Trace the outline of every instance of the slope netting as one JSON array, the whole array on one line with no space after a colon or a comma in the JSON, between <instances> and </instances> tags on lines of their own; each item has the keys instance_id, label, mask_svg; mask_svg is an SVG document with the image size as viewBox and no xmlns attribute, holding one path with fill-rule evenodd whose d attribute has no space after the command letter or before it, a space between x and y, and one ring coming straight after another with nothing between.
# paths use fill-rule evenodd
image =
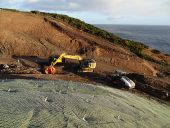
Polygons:
<instances>
[{"instance_id":1,"label":"slope netting","mask_svg":"<svg viewBox=\"0 0 170 128\"><path fill-rule=\"evenodd\" d=\"M71 82L60 81L30 80L1 80L0 85L0 127L9 128L51 128L62 128L66 127L71 128L84 128L88 127L93 128L93 127L100 128L124 127L128 128L137 127L148 127L152 128L161 127L170 127L169 120L170 122L170 107L167 105L158 103L157 101L151 100L123 91L95 85L86 84Z\"/></svg>"}]
</instances>

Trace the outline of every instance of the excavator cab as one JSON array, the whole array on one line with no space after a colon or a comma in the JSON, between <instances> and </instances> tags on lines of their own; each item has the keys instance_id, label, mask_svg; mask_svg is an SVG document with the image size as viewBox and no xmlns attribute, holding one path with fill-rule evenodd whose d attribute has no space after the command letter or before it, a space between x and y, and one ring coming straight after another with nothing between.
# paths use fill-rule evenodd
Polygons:
<instances>
[{"instance_id":1,"label":"excavator cab","mask_svg":"<svg viewBox=\"0 0 170 128\"><path fill-rule=\"evenodd\" d=\"M56 70L54 66L57 64L64 64L66 59L78 60L79 62L78 67L79 67L77 71L80 72L94 72L92 71L96 68L96 64L95 60L91 59L83 59L81 56L77 55L69 55L65 53L61 54L58 58L53 56L48 58L50 59L49 60L50 66L45 68L44 71L45 74L55 74ZM71 68L71 65L70 66Z\"/></svg>"},{"instance_id":2,"label":"excavator cab","mask_svg":"<svg viewBox=\"0 0 170 128\"><path fill-rule=\"evenodd\" d=\"M93 72L93 71L96 67L96 61L92 59L86 59L82 60L78 63L80 63L80 70L79 68L78 72Z\"/></svg>"}]
</instances>

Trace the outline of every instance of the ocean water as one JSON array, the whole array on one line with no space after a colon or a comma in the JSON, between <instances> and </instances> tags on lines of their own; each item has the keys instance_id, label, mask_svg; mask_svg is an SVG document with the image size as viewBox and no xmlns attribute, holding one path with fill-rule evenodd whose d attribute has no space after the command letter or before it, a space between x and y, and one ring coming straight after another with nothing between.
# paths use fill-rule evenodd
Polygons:
<instances>
[{"instance_id":1,"label":"ocean water","mask_svg":"<svg viewBox=\"0 0 170 128\"><path fill-rule=\"evenodd\" d=\"M103 29L108 31L116 35L125 39L128 39L138 41L143 43L147 45L152 48L157 49L163 52L164 53L170 54L170 26L153 26L135 25L94 25L96 26Z\"/></svg>"}]
</instances>

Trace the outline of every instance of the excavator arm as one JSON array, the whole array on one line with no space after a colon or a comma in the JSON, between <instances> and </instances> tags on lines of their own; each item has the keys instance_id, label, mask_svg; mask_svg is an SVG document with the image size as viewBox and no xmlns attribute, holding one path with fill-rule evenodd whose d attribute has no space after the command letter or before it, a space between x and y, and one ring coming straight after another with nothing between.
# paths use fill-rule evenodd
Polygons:
<instances>
[{"instance_id":1,"label":"excavator arm","mask_svg":"<svg viewBox=\"0 0 170 128\"><path fill-rule=\"evenodd\" d=\"M67 59L71 59L78 60L78 61L83 60L81 59L83 58L78 55L64 55L63 58Z\"/></svg>"},{"instance_id":2,"label":"excavator arm","mask_svg":"<svg viewBox=\"0 0 170 128\"><path fill-rule=\"evenodd\" d=\"M58 59L54 59L51 63L50 66L54 66L58 63L62 63L63 61L63 59L68 59L79 60L77 61L83 60L81 59L83 58L78 55L68 55L65 53L64 53L60 55Z\"/></svg>"},{"instance_id":3,"label":"excavator arm","mask_svg":"<svg viewBox=\"0 0 170 128\"><path fill-rule=\"evenodd\" d=\"M51 63L50 66L54 66L53 67L58 63L62 63L62 61L63 57L67 54L66 53L62 53L59 57L58 59L54 59Z\"/></svg>"}]
</instances>

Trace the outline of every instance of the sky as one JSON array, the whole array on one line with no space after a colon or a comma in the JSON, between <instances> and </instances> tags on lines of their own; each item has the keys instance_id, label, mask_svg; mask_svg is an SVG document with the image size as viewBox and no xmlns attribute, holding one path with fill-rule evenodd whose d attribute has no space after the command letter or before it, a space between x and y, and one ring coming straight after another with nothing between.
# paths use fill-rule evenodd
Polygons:
<instances>
[{"instance_id":1,"label":"sky","mask_svg":"<svg viewBox=\"0 0 170 128\"><path fill-rule=\"evenodd\" d=\"M10 8L22 10L27 11L33 10L46 11L55 13L66 14L73 17L78 18L88 23L93 24L121 24L142 25L170 25L170 0L0 0L0 8Z\"/></svg>"}]
</instances>

